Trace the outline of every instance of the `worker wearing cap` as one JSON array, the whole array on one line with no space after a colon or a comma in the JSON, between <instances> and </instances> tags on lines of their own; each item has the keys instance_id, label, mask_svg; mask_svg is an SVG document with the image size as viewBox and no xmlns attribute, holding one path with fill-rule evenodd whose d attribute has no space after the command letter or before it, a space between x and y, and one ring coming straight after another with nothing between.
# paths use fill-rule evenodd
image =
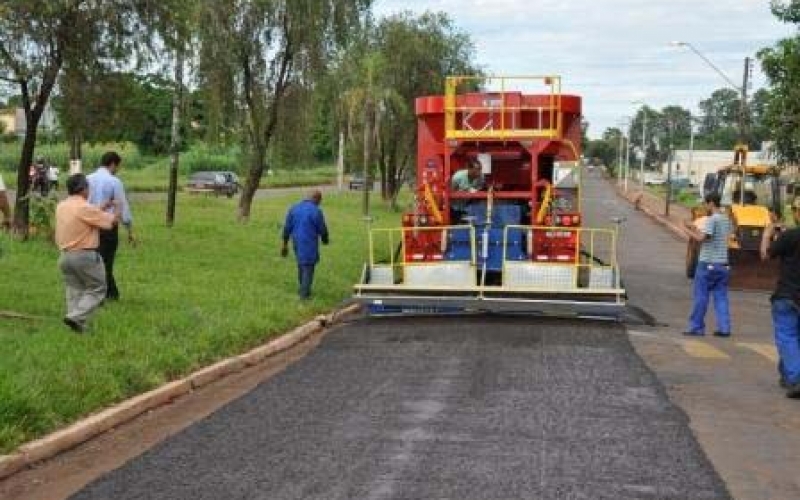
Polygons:
<instances>
[{"instance_id":1,"label":"worker wearing cap","mask_svg":"<svg viewBox=\"0 0 800 500\"><path fill-rule=\"evenodd\" d=\"M766 228L762 236L761 247L761 256L763 260L780 259L779 277L771 301L774 339L779 356L778 370L780 375L780 385L785 388L787 397L800 399L800 197L796 197L792 204L792 212L795 223L795 228L787 229L777 219Z\"/></svg>"}]
</instances>

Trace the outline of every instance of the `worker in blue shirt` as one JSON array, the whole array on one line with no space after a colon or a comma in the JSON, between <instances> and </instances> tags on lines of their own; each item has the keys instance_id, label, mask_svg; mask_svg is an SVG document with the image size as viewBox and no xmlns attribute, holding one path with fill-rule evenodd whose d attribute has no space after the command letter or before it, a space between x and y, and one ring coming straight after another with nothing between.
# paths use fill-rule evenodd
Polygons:
<instances>
[{"instance_id":1,"label":"worker in blue shirt","mask_svg":"<svg viewBox=\"0 0 800 500\"><path fill-rule=\"evenodd\" d=\"M130 208L122 182L116 175L120 168L122 159L115 151L108 151L101 158L101 164L96 171L88 176L89 188L89 195L88 202L93 205L102 207L111 214L117 206L121 214L121 223L127 228L128 241L134 246L136 242L132 228L132 218ZM118 228L116 224L111 230L100 230L98 252L102 256L105 266L107 286L106 298L113 300L118 300L120 295L113 273L115 257L119 241Z\"/></svg>"},{"instance_id":2,"label":"worker in blue shirt","mask_svg":"<svg viewBox=\"0 0 800 500\"><path fill-rule=\"evenodd\" d=\"M288 242L291 237L298 268L299 296L303 300L310 299L315 267L319 260L319 241L326 245L330 242L323 213L319 206L322 200L322 193L318 190L313 190L306 199L292 206L287 213L282 235L283 243L281 254L285 258L288 254Z\"/></svg>"}]
</instances>

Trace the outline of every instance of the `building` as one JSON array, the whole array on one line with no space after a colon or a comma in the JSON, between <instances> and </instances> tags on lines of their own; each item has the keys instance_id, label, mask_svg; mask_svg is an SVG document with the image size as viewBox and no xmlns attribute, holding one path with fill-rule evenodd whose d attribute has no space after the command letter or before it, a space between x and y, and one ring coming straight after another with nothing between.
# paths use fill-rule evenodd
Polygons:
<instances>
[{"instance_id":1,"label":"building","mask_svg":"<svg viewBox=\"0 0 800 500\"><path fill-rule=\"evenodd\" d=\"M4 109L0 111L0 130L2 130L3 134L15 134L17 129L16 116L16 109Z\"/></svg>"},{"instance_id":2,"label":"building","mask_svg":"<svg viewBox=\"0 0 800 500\"><path fill-rule=\"evenodd\" d=\"M4 134L11 134L23 137L26 131L26 120L23 108L8 108L0 111L0 120L3 124L2 129ZM59 128L57 118L50 105L48 104L39 122L39 131L56 132Z\"/></svg>"},{"instance_id":3,"label":"building","mask_svg":"<svg viewBox=\"0 0 800 500\"><path fill-rule=\"evenodd\" d=\"M719 168L733 163L734 152L730 150L677 150L674 152L672 178L688 178L692 185L702 185L703 181L708 173L716 172ZM776 159L770 143L763 143L761 151L752 151L747 154L747 165L776 165ZM668 164L664 162L661 166L661 173L666 177L668 168Z\"/></svg>"}]
</instances>

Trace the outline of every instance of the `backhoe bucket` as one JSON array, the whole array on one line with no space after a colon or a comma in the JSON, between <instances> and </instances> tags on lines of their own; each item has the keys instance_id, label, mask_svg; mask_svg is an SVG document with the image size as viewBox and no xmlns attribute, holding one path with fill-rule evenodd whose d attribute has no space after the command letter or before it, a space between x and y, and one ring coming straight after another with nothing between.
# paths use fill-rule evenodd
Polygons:
<instances>
[{"instance_id":1,"label":"backhoe bucket","mask_svg":"<svg viewBox=\"0 0 800 500\"><path fill-rule=\"evenodd\" d=\"M776 260L762 261L756 252L737 249L730 249L729 254L731 269L729 288L736 290L756 290L769 291L774 289L776 284L779 272L779 262Z\"/></svg>"}]
</instances>

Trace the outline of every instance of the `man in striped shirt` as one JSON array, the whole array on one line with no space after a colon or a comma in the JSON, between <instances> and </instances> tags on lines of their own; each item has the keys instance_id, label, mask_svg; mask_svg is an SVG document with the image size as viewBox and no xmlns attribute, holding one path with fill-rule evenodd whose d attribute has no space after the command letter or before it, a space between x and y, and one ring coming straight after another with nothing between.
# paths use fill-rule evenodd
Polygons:
<instances>
[{"instance_id":1,"label":"man in striped shirt","mask_svg":"<svg viewBox=\"0 0 800 500\"><path fill-rule=\"evenodd\" d=\"M687 235L701 244L694 281L693 298L693 305L685 334L699 336L705 334L705 317L710 297L713 297L717 328L714 332L715 336L728 337L731 333L728 288L730 270L728 258L728 240L732 230L732 224L727 214L720 206L720 196L714 192L705 196L705 205L710 214L703 227L698 228L691 224L686 225Z\"/></svg>"}]
</instances>

